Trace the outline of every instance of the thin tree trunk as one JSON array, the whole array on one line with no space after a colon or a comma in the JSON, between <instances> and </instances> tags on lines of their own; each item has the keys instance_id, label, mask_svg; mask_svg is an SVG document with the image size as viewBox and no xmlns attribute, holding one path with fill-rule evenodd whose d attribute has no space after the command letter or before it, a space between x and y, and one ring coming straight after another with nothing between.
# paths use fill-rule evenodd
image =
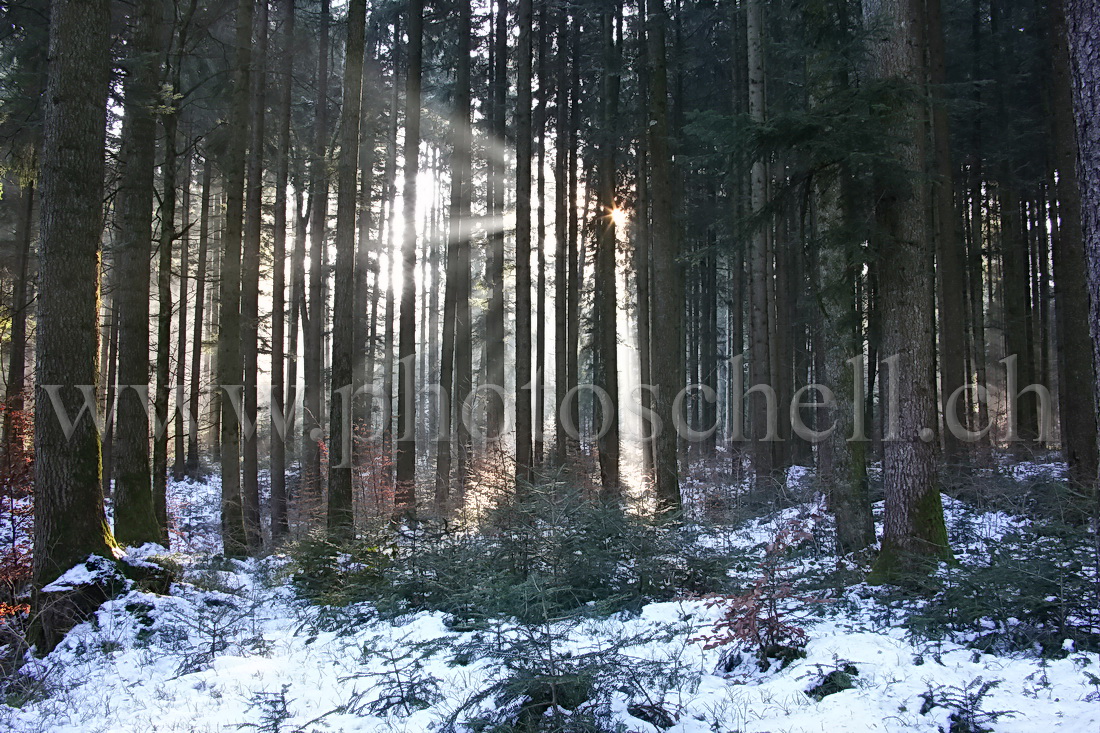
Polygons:
<instances>
[{"instance_id":1,"label":"thin tree trunk","mask_svg":"<svg viewBox=\"0 0 1100 733\"><path fill-rule=\"evenodd\" d=\"M296 14L294 0L284 0L282 6L282 35L276 134L275 185L273 244L272 318L271 327L271 428L270 433L271 539L275 545L289 530L286 482L286 450L288 425L284 422L281 430L276 423L276 412L283 416L287 389L285 374L286 274L286 241L290 145L290 129L292 113L292 89Z\"/></svg>"},{"instance_id":2,"label":"thin tree trunk","mask_svg":"<svg viewBox=\"0 0 1100 733\"><path fill-rule=\"evenodd\" d=\"M207 272L212 165L208 155L204 158L200 200L199 239L199 249L195 281L196 285L191 362L190 385L190 413L194 420L198 419L201 388L205 291ZM186 467L187 473L192 479L198 478L200 443L197 423L189 434Z\"/></svg>"},{"instance_id":3,"label":"thin tree trunk","mask_svg":"<svg viewBox=\"0 0 1100 733\"><path fill-rule=\"evenodd\" d=\"M184 477L185 465L185 445L190 424L185 424L184 391L186 382L187 314L187 299L190 233L190 216L191 152L185 155L182 196L182 206L183 216L180 238L180 270L178 291L179 295L177 334L177 350L175 383L176 393L175 432L173 466L173 478L178 482Z\"/></svg>"},{"instance_id":4,"label":"thin tree trunk","mask_svg":"<svg viewBox=\"0 0 1100 733\"><path fill-rule=\"evenodd\" d=\"M11 332L3 427L5 455L11 455L13 450L22 452L24 437L21 432L19 421L12 421L13 413L24 410L26 385L27 315L31 300L30 296L33 286L30 277L30 262L33 239L33 221L35 186L33 182L21 187L20 196L22 204L16 239L20 248L11 311ZM111 318L111 335L117 334L118 310L112 297ZM107 409L110 409L111 400L107 399Z\"/></svg>"},{"instance_id":5,"label":"thin tree trunk","mask_svg":"<svg viewBox=\"0 0 1100 733\"><path fill-rule=\"evenodd\" d=\"M595 308L597 367L597 383L610 399L609 410L600 409L598 441L600 474L603 498L617 501L621 496L619 456L619 448L616 255L617 236L614 213L617 208L615 190L616 177L614 143L610 135L616 124L619 89L619 70L613 31L613 8L607 3L600 16L603 62L601 96L601 125L604 135L600 145L598 179L598 204L596 208L596 229L597 235L595 277L596 289Z\"/></svg>"},{"instance_id":6,"label":"thin tree trunk","mask_svg":"<svg viewBox=\"0 0 1100 733\"><path fill-rule=\"evenodd\" d=\"M531 303L531 186L532 134L531 106L532 102L532 33L533 17L531 0L519 0L517 19L519 30L518 45L516 133L517 150L516 171L516 337L516 472L517 490L532 479L532 376L531 372L532 340Z\"/></svg>"},{"instance_id":7,"label":"thin tree trunk","mask_svg":"<svg viewBox=\"0 0 1100 733\"><path fill-rule=\"evenodd\" d=\"M413 519L416 507L416 440L415 435L416 413L414 396L415 382L414 368L416 351L415 275L416 259L416 225L417 178L419 161L423 11L423 0L410 0L408 11L408 46L404 156L404 180L403 195L405 228L402 245L403 283L400 317L398 403L397 474L395 498L395 515L403 519Z\"/></svg>"}]
</instances>

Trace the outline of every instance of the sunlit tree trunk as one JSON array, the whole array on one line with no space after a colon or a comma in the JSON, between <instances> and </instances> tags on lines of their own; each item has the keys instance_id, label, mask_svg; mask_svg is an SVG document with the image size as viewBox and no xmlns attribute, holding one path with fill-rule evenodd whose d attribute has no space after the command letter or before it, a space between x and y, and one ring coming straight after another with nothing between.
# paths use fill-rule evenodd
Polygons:
<instances>
[{"instance_id":1,"label":"sunlit tree trunk","mask_svg":"<svg viewBox=\"0 0 1100 733\"><path fill-rule=\"evenodd\" d=\"M209 237L212 166L209 156L204 157L200 199L199 230L199 238L195 284L195 306L193 326L189 399L190 413L196 421L199 416L201 387L202 383L202 362L208 250ZM196 423L188 438L186 468L187 474L193 478L197 478L200 458L199 456L200 446L198 425Z\"/></svg>"}]
</instances>

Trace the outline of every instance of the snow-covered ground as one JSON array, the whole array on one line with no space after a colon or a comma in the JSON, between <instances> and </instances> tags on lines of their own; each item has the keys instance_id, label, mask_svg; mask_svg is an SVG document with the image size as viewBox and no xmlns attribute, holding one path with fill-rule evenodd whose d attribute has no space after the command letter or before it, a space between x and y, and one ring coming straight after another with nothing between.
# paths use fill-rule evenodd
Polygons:
<instances>
[{"instance_id":1,"label":"snow-covered ground","mask_svg":"<svg viewBox=\"0 0 1100 733\"><path fill-rule=\"evenodd\" d=\"M28 662L21 691L0 705L0 729L19 731L213 731L245 729L279 731L406 731L412 733L443 730L497 704L480 694L507 672L498 655L471 656L462 649L490 632L505 643L521 631L504 620L491 630L455 631L445 613L421 612L383 621L368 604L329 610L296 597L288 584L290 560L281 556L243 562L212 558L217 485L189 483L172 487L176 507L184 507L173 543L184 574L167 597L134 591L102 606L94 620L78 626L51 655ZM606 709L623 732L842 731L949 730L951 713L986 683L994 683L972 707L1003 714L986 723L995 731L1100 731L1100 656L1071 650L1064 659L1042 660L1032 655L989 655L953 643L920 641L882 610L874 590L857 584L826 603L807 604L799 620L809 636L805 657L780 670L762 672L749 662L722 673L722 648L708 649L697 639L711 628L721 611L702 598L649 604L639 613L567 622L555 653L566 659L605 649L617 660L624 678L609 686ZM786 520L822 521L816 507L809 504L749 523L719 540L753 553ZM944 500L951 527L966 523L968 542L998 537L1024 521L1004 514L975 514L954 500ZM846 669L853 687L816 700L806 692L831 672ZM625 678L648 661L660 662L659 671L640 682ZM664 710L666 721L644 711Z\"/></svg>"}]
</instances>

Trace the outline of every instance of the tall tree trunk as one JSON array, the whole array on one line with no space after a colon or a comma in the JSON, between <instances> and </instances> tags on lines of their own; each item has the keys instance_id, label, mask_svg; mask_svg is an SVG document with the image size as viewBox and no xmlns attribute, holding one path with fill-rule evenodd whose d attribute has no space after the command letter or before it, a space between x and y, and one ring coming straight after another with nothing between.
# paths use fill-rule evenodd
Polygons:
<instances>
[{"instance_id":1,"label":"tall tree trunk","mask_svg":"<svg viewBox=\"0 0 1100 733\"><path fill-rule=\"evenodd\" d=\"M115 542L105 518L100 470L100 438L91 415L80 415L80 408L87 403L94 411L98 353L99 246L103 223L102 218L107 94L110 77L110 3L106 0L53 0L50 15L48 80L43 101L43 137L40 173L41 212L36 347L35 471L33 581L40 588L92 553L108 556ZM45 649L52 649L68 629L49 604L41 609ZM71 419L80 416L70 436L66 436L53 403ZM90 395L84 394L78 385L89 385Z\"/></svg>"},{"instance_id":2,"label":"tall tree trunk","mask_svg":"<svg viewBox=\"0 0 1100 733\"><path fill-rule=\"evenodd\" d=\"M883 411L889 428L884 442L883 473L886 505L882 548L871 577L875 581L897 580L906 570L924 569L927 558L950 557L939 491L936 483L934 434L936 397L933 367L933 283L927 263L929 251L925 184L920 180L927 154L925 109L918 103L910 102L893 109L892 120L904 136L895 150L895 165L911 179L901 185L897 173L880 182L877 217L882 236L880 282L882 310L882 352L889 358L896 356L889 371L890 391L897 396L897 415L888 403ZM879 0L872 17L891 31L874 49L872 58L876 75L910 85L923 85L925 76L923 0Z\"/></svg>"},{"instance_id":3,"label":"tall tree trunk","mask_svg":"<svg viewBox=\"0 0 1100 733\"><path fill-rule=\"evenodd\" d=\"M471 57L474 41L472 33L472 8L470 2L466 1L459 4L459 62L457 78L456 111L463 126L461 140L464 157L456 169L463 172L463 187L459 192L457 218L462 229L451 234L458 237L455 319L454 387L453 414L457 427L456 495L450 500L450 506L457 511L463 509L472 449L470 428L463 416L462 409L472 389L473 375L473 327L471 315L471 255L472 247L466 222L471 216L473 189L472 176L473 145L470 125L471 99Z\"/></svg>"},{"instance_id":4,"label":"tall tree trunk","mask_svg":"<svg viewBox=\"0 0 1100 733\"><path fill-rule=\"evenodd\" d=\"M1082 227L1090 302L1089 323L1092 337L1095 374L1100 375L1100 20L1097 16L1094 3L1083 0L1063 0L1073 81L1073 97L1078 149L1077 177L1081 193ZM1100 377L1096 377L1096 394L1100 394Z\"/></svg>"},{"instance_id":5,"label":"tall tree trunk","mask_svg":"<svg viewBox=\"0 0 1100 733\"><path fill-rule=\"evenodd\" d=\"M321 28L316 81L317 97L310 165L310 256L308 318L303 319L305 389L304 452L302 469L303 483L302 501L311 525L319 521L322 510L323 490L321 448L324 439L322 389L323 367L323 339L326 310L324 257L327 220L329 183L327 165L330 0L321 0Z\"/></svg>"},{"instance_id":6,"label":"tall tree trunk","mask_svg":"<svg viewBox=\"0 0 1100 733\"><path fill-rule=\"evenodd\" d=\"M567 369L566 374L567 390L572 390L579 385L580 308L581 279L579 275L583 262L579 252L579 220L577 210L577 201L579 185L578 155L581 118L580 54L581 42L581 24L580 13L573 16L570 36L572 57L570 88L569 152L567 165L569 177L568 192L568 256L567 317L569 329L567 337ZM559 409L566 409L575 434L571 438L574 449L579 449L580 428L579 413L580 397L575 392L568 404Z\"/></svg>"},{"instance_id":7,"label":"tall tree trunk","mask_svg":"<svg viewBox=\"0 0 1100 733\"><path fill-rule=\"evenodd\" d=\"M360 186L358 200L358 245L355 268L355 384L373 390L375 367L375 335L378 298L380 290L380 254L379 239L370 237L374 226L372 198L376 152L378 98L381 94L376 82L380 72L376 60L378 40L378 22L372 19L368 21L364 46L362 69L360 118L361 130L359 152ZM364 437L369 433L373 400L353 411L356 428ZM366 444L357 439L353 445L355 466L361 465L365 457L358 454ZM372 273L374 278L372 284L368 278Z\"/></svg>"},{"instance_id":8,"label":"tall tree trunk","mask_svg":"<svg viewBox=\"0 0 1100 733\"><path fill-rule=\"evenodd\" d=\"M505 345L504 238L503 225L494 225L488 238L487 279L490 292L486 320L486 356L486 383L504 389L506 352ZM506 138L507 54L507 0L496 0L493 58L490 67L491 80L490 87L490 133L496 146L502 146ZM494 152L490 152L488 185L491 192L489 197L490 217L502 218L504 214L505 180L503 160L493 160ZM499 439L505 422L505 401L496 395L487 394L487 436L492 441Z\"/></svg>"},{"instance_id":9,"label":"tall tree trunk","mask_svg":"<svg viewBox=\"0 0 1100 733\"><path fill-rule=\"evenodd\" d=\"M470 212L472 138L469 131L471 99L471 4L469 0L460 0L456 52L455 106L452 135L450 209L450 231L447 238L446 279L440 373L440 384L446 395L454 395L447 405L440 405L444 422L436 447L435 507L438 515L445 516L458 507L451 498L451 467L452 445L457 439L451 426L463 424L461 407L465 398L461 381L465 375L467 394L469 390L469 374L463 375L462 355L471 353L469 326L469 276L467 222ZM458 435L460 462L466 448Z\"/></svg>"},{"instance_id":10,"label":"tall tree trunk","mask_svg":"<svg viewBox=\"0 0 1100 733\"><path fill-rule=\"evenodd\" d=\"M393 223L396 205L396 173L400 103L400 26L395 22L394 26L392 90L389 133L387 143L387 153L383 174L383 188L385 244L390 282L396 282L396 249ZM393 404L394 394L393 383L395 328L395 288L389 287L386 292L385 307L386 314L383 335L383 391L382 414L383 430L382 441L387 473L391 483L393 479Z\"/></svg>"},{"instance_id":11,"label":"tall tree trunk","mask_svg":"<svg viewBox=\"0 0 1100 733\"><path fill-rule=\"evenodd\" d=\"M559 464L564 463L567 453L568 438L562 412L568 390L568 358L569 338L568 302L569 284L568 224L569 216L567 191L569 184L569 87L568 64L568 12L562 6L558 11L556 74L555 165L555 395L554 403L555 443L555 459Z\"/></svg>"},{"instance_id":12,"label":"tall tree trunk","mask_svg":"<svg viewBox=\"0 0 1100 733\"><path fill-rule=\"evenodd\" d=\"M408 0L408 58L407 62L403 200L405 226L402 245L403 283L400 311L398 402L397 475L395 497L395 515L407 519L414 517L416 504L416 442L415 435L416 413L414 396L415 382L414 368L416 347L415 338L416 315L415 311L416 223L417 181L419 159L423 14L423 0Z\"/></svg>"},{"instance_id":13,"label":"tall tree trunk","mask_svg":"<svg viewBox=\"0 0 1100 733\"><path fill-rule=\"evenodd\" d=\"M241 254L243 227L247 132L250 120L249 110L251 49L254 0L238 0L237 9L233 82L225 169L226 183L226 221L220 272L220 309L217 366L219 387L223 390L239 388L242 379L241 342ZM222 527L223 553L229 556L245 554L248 548L242 499L240 461L240 422L230 399L223 395L220 401L220 437L222 488Z\"/></svg>"},{"instance_id":14,"label":"tall tree trunk","mask_svg":"<svg viewBox=\"0 0 1100 733\"><path fill-rule=\"evenodd\" d=\"M673 184L674 174L669 148L668 96L665 39L666 14L663 0L650 0L647 24L649 75L649 99L648 148L651 161L650 199L652 216L653 265L652 311L662 315L651 324L654 349L652 357L652 376L655 389L654 408L660 424L655 443L655 489L658 507L664 511L677 511L681 505L677 451L677 440L672 403L682 384L682 352L676 346L681 340L682 285L678 262L679 240L673 213Z\"/></svg>"},{"instance_id":15,"label":"tall tree trunk","mask_svg":"<svg viewBox=\"0 0 1100 733\"><path fill-rule=\"evenodd\" d=\"M545 379L547 332L546 292L547 286L545 245L546 225L546 178L545 173L547 101L552 92L548 61L550 11L544 6L539 10L538 25L538 61L539 97L534 116L534 133L538 142L536 165L536 197L538 204L536 219L536 264L537 270L535 316L538 327L535 348L533 411L533 461L538 467L543 464L545 452Z\"/></svg>"},{"instance_id":16,"label":"tall tree trunk","mask_svg":"<svg viewBox=\"0 0 1100 733\"><path fill-rule=\"evenodd\" d=\"M242 443L242 497L247 543L251 553L258 554L263 544L259 491L259 462L257 429L259 356L259 289L261 249L265 127L266 107L266 70L268 35L268 0L258 0L251 82L251 115L247 158L245 224L242 254L241 314L243 375L244 379L243 412L246 427Z\"/></svg>"},{"instance_id":17,"label":"tall tree trunk","mask_svg":"<svg viewBox=\"0 0 1100 733\"><path fill-rule=\"evenodd\" d=\"M335 280L333 322L333 347L330 401L330 442L328 509L328 531L332 536L345 537L353 532L352 465L353 461L352 398L354 371L353 359L355 276L355 235L359 146L366 15L366 0L350 0L347 22L347 58L345 64L339 136L340 152L338 163Z\"/></svg>"},{"instance_id":18,"label":"tall tree trunk","mask_svg":"<svg viewBox=\"0 0 1100 733\"><path fill-rule=\"evenodd\" d=\"M934 101L932 108L932 129L934 145L933 219L936 242L936 264L939 316L938 320L941 411L946 420L948 400L967 383L964 365L966 313L964 270L964 249L960 246L957 225L960 220L955 208L952 166L947 108L943 90L946 79L946 57L940 0L926 0L929 69ZM945 460L951 465L965 459L965 445L948 429L944 429L942 438L945 449ZM966 396L960 393L956 401L955 419L962 425L966 424Z\"/></svg>"},{"instance_id":19,"label":"tall tree trunk","mask_svg":"<svg viewBox=\"0 0 1100 733\"><path fill-rule=\"evenodd\" d=\"M1059 406L1063 449L1072 481L1088 487L1097 480L1097 423L1094 369L1089 341L1081 336L1088 330L1089 296L1082 224L1082 197L1078 182L1077 149L1074 126L1071 70L1066 38L1066 23L1061 0L1054 0L1051 38L1053 63L1052 94L1052 129L1054 141L1054 165L1057 171L1058 226L1054 240L1054 257L1055 309L1057 316Z\"/></svg>"},{"instance_id":20,"label":"tall tree trunk","mask_svg":"<svg viewBox=\"0 0 1100 733\"><path fill-rule=\"evenodd\" d=\"M767 165L762 157L753 161L750 177L751 203L753 226L750 245L751 323L749 378L753 386L770 382L772 360L769 336L768 257L768 222L763 214L767 196ZM763 124L765 117L765 84L764 69L762 0L750 0L747 9L749 115L757 125ZM764 437L769 434L767 402L764 394L755 395L751 411L753 449L753 465L758 487L762 487L773 478L773 445Z\"/></svg>"},{"instance_id":21,"label":"tall tree trunk","mask_svg":"<svg viewBox=\"0 0 1100 733\"><path fill-rule=\"evenodd\" d=\"M835 186L819 189L817 195L822 237L826 240L819 253L825 350L824 359L825 382L834 392L836 421L831 434L819 447L821 458L821 478L828 491L829 506L836 519L838 553L845 554L861 550L869 546L875 539L867 472L867 441L852 433L857 419L863 423L864 403L853 398L855 387L864 396L862 360L862 336L855 300L855 266L848 243L835 235L855 214L851 193L847 191L836 191Z\"/></svg>"},{"instance_id":22,"label":"tall tree trunk","mask_svg":"<svg viewBox=\"0 0 1100 733\"><path fill-rule=\"evenodd\" d=\"M532 342L531 299L531 184L532 140L531 106L532 102L532 0L519 0L517 18L519 28L518 47L516 127L517 158L516 163L516 341L516 474L517 488L531 480L532 456L532 376L531 372Z\"/></svg>"},{"instance_id":23,"label":"tall tree trunk","mask_svg":"<svg viewBox=\"0 0 1100 733\"><path fill-rule=\"evenodd\" d=\"M173 478L177 481L183 480L185 469L185 448L190 421L185 422L184 392L186 383L187 313L187 302L190 232L190 209L191 163L192 157L189 151L185 156L182 195L182 205L183 217L180 233L180 272L178 282L179 301L177 317L177 349L175 384L177 405L175 415L175 425L173 467Z\"/></svg>"},{"instance_id":24,"label":"tall tree trunk","mask_svg":"<svg viewBox=\"0 0 1100 733\"><path fill-rule=\"evenodd\" d=\"M198 420L202 377L203 333L209 233L212 166L209 155L204 157L200 201L199 236L199 247L195 280L195 310L193 328L189 398L191 419ZM193 479L198 477L200 443L197 423L188 438L186 467L187 473Z\"/></svg>"},{"instance_id":25,"label":"tall tree trunk","mask_svg":"<svg viewBox=\"0 0 1100 733\"><path fill-rule=\"evenodd\" d=\"M114 496L115 537L120 543L136 545L160 541L151 483L148 404L150 333L150 259L152 252L152 228L156 142L156 124L154 115L160 74L158 28L161 4L155 0L143 0L130 20L132 55L127 61L128 71L124 88L125 115L120 153L120 176L117 209L115 304L119 320L118 373L120 385L112 461L116 480Z\"/></svg>"},{"instance_id":26,"label":"tall tree trunk","mask_svg":"<svg viewBox=\"0 0 1100 733\"><path fill-rule=\"evenodd\" d=\"M20 197L21 210L16 239L19 250L11 312L11 347L9 356L3 425L4 455L11 455L13 451L22 452L24 438L20 429L20 422L12 419L14 413L24 410L24 392L26 388L27 314L31 301L30 295L33 288L30 276L30 263L33 238L33 218L35 195L35 186L33 182L21 186ZM112 334L117 333L117 307L112 303ZM107 400L108 411L112 401Z\"/></svg>"},{"instance_id":27,"label":"tall tree trunk","mask_svg":"<svg viewBox=\"0 0 1100 733\"><path fill-rule=\"evenodd\" d=\"M611 400L606 411L601 400L598 421L598 451L602 492L605 499L618 500L621 495L619 457L616 254L617 236L614 214L616 210L616 169L614 132L618 113L619 71L613 31L613 9L610 2L603 7L600 19L603 62L601 96L601 125L603 133L599 149L598 192L599 202L596 208L596 229L597 235L595 277L596 288L595 309L597 369L597 384Z\"/></svg>"},{"instance_id":28,"label":"tall tree trunk","mask_svg":"<svg viewBox=\"0 0 1100 733\"><path fill-rule=\"evenodd\" d=\"M289 427L284 421L282 429L275 423L277 413L283 416L287 389L285 374L286 274L286 241L290 147L290 129L292 114L292 92L296 13L294 0L283 0L281 21L282 37L280 52L282 56L279 70L275 178L271 344L271 429L270 433L271 539L275 545L289 530L286 479L286 449Z\"/></svg>"}]
</instances>

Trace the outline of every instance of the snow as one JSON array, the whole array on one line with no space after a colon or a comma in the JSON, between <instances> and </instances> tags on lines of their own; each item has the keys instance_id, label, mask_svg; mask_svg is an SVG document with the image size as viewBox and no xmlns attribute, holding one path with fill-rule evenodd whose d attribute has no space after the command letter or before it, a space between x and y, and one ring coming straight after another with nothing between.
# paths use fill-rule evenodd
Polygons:
<instances>
[{"instance_id":1,"label":"snow","mask_svg":"<svg viewBox=\"0 0 1100 733\"><path fill-rule=\"evenodd\" d=\"M41 659L30 658L22 673L42 691L0 706L0 729L19 731L176 731L271 730L272 713L285 704L281 731L441 731L458 710L492 707L492 699L477 701L476 695L504 674L504 663L492 656L460 660L457 650L483 631L453 631L446 613L420 612L383 620L367 602L333 610L299 600L287 584L290 560L285 555L239 562L216 558L217 482L172 484L169 495L177 514L171 549L185 571L166 597L135 590L102 605L94 619L76 627L55 651ZM579 655L616 646L627 659L662 661L666 672L647 682L646 697L674 715L674 724L664 729L630 714L636 700L613 690L609 709L624 731L685 733L791 731L948 731L952 709L942 704L928 708L926 700L943 701L991 680L997 682L981 702L982 710L1004 712L993 726L997 732L1100 731L1100 654L1079 652L1067 638L1062 659L984 654L954 642L920 640L882 610L874 589L857 584L803 610L798 618L810 636L805 657L778 671L762 672L749 663L719 674L722 648L706 649L701 641L721 611L701 598L647 604L635 615L625 613L562 624L561 652ZM800 519L811 532L828 530L821 500L756 519L723 536L703 538L759 556L761 547L783 523ZM945 496L945 514L954 536L966 528L963 554L1026 524L1025 519L997 512L977 513ZM378 706L397 676L425 682L425 707ZM816 701L805 691L845 664L855 665L854 686ZM53 585L74 586L94 579L94 571L77 565ZM146 563L166 550L150 544L129 551L130 560ZM520 633L515 625L502 619L494 631L504 641ZM802 471L788 480L799 483L807 478ZM1021 476L1049 475L1028 469Z\"/></svg>"}]
</instances>

